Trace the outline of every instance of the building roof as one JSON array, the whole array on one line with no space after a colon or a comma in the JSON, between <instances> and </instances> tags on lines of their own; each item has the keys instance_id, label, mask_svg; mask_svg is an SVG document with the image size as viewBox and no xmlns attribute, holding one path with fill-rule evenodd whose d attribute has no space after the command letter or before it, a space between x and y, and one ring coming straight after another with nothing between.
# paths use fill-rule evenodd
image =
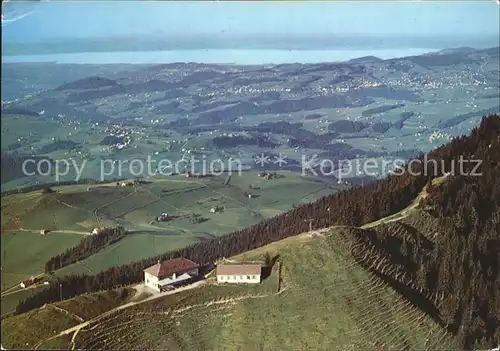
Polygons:
<instances>
[{"instance_id":1,"label":"building roof","mask_svg":"<svg viewBox=\"0 0 500 351\"><path fill-rule=\"evenodd\" d=\"M174 273L176 273L192 269L200 267L199 265L187 259L183 258L174 258L174 259L163 261L145 269L144 271L154 276L159 277L163 277L171 275Z\"/></svg>"},{"instance_id":2,"label":"building roof","mask_svg":"<svg viewBox=\"0 0 500 351\"><path fill-rule=\"evenodd\" d=\"M222 264L217 266L216 275L261 275L261 264Z\"/></svg>"}]
</instances>

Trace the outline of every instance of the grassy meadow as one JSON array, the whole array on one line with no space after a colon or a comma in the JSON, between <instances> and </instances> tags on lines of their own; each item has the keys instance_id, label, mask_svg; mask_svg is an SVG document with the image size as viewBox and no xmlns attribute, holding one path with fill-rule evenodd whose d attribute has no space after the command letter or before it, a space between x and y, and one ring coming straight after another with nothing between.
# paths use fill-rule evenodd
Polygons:
<instances>
[{"instance_id":1,"label":"grassy meadow","mask_svg":"<svg viewBox=\"0 0 500 351\"><path fill-rule=\"evenodd\" d=\"M235 173L226 185L227 175L196 179L177 176L152 178L137 187L127 187L117 186L116 182L96 185L75 185L54 187L55 193L44 194L40 191L6 196L2 200L1 242L2 246L2 291L17 285L24 279L43 273L45 262L51 257L77 244L96 227L110 227L121 225L129 231L129 235L86 259L56 271L55 276L62 276L73 273L96 273L105 269L177 249L201 240L205 240L247 227L263 219L277 215L297 204L313 200L337 191L339 186L292 172L281 172L282 178L266 180L258 176L257 172L243 172L239 175ZM33 291L19 291L2 297L2 306L7 311L13 311L18 301ZM172 219L166 222L154 221L162 213L167 213ZM221 205L225 209L218 213L211 213L210 208ZM245 191L259 196L251 199L245 196ZM192 220L195 214L202 219L198 224ZM39 234L42 229L50 230L46 235Z\"/></svg>"},{"instance_id":2,"label":"grassy meadow","mask_svg":"<svg viewBox=\"0 0 500 351\"><path fill-rule=\"evenodd\" d=\"M91 319L124 303L128 302L135 292L133 289L120 289L111 291L99 293L83 295L75 298L52 304L42 308L30 311L20 315L12 316L2 320L2 346L11 348L22 349L32 349L37 346L42 349L67 349L71 338L58 338L42 342L55 334L55 333L78 324L83 321Z\"/></svg>"},{"instance_id":3,"label":"grassy meadow","mask_svg":"<svg viewBox=\"0 0 500 351\"><path fill-rule=\"evenodd\" d=\"M373 349L434 349L451 350L456 349L455 340L430 318L401 297L377 278L359 267L350 253L350 247L341 229L332 228L313 235L309 233L283 240L232 258L236 260L261 260L264 254L268 253L273 257L279 258L268 277L258 286L217 286L211 277L202 287L149 301L115 312L112 317L103 319L80 330L75 340L77 348L117 349L126 348L144 348L195 350L267 350L288 349L292 350ZM68 348L69 335L48 341L52 344L57 342L60 348Z\"/></svg>"}]
</instances>

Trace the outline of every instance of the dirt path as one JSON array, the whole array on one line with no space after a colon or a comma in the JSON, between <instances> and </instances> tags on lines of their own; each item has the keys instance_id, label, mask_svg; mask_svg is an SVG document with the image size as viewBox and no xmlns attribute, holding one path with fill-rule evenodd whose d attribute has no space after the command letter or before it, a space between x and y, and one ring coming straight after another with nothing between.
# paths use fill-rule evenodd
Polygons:
<instances>
[{"instance_id":1,"label":"dirt path","mask_svg":"<svg viewBox=\"0 0 500 351\"><path fill-rule=\"evenodd\" d=\"M19 284L16 284L2 291L0 296L2 297L9 294L17 293L21 291L26 291L24 290L30 289L37 288L45 284L42 284L34 285L27 288L26 289L20 288ZM31 274L22 274L3 272L2 270L2 274L13 274L25 276L31 276L29 275ZM32 275L34 278L38 278L44 275L46 273L40 273ZM10 291L16 288L20 290ZM20 282L22 281L21 279Z\"/></svg>"},{"instance_id":2,"label":"dirt path","mask_svg":"<svg viewBox=\"0 0 500 351\"><path fill-rule=\"evenodd\" d=\"M428 194L427 193L427 187L424 187L418 195L408 207L396 213L380 219L376 221L361 226L362 229L370 228L381 224L393 222L401 220L407 217L411 211L417 208L420 204L420 200L426 198ZM432 182L433 185L439 185L445 180L448 175L445 175L440 177L435 178Z\"/></svg>"},{"instance_id":3,"label":"dirt path","mask_svg":"<svg viewBox=\"0 0 500 351\"><path fill-rule=\"evenodd\" d=\"M75 349L75 338L79 331L103 318L121 310L169 295L196 288L201 286L207 282L202 280L188 286L171 291L160 293L156 293L152 296L140 301L133 301L117 307L98 316L92 319L62 331L55 335L47 339L39 341L34 348L38 349L42 343L64 335L74 333L72 339L72 349ZM400 220L406 217L410 211L418 207L420 199L427 195L426 188L424 188L410 205L401 211L373 222L361 226L361 228L369 228L381 224ZM237 298L219 301L210 302L203 304L184 307L183 309L175 310L174 313L180 313L186 310L197 307L205 306L207 307L214 304L229 303L235 301L251 298L265 297L270 295L254 296L249 295ZM323 235L330 230L337 227L347 227L344 225L339 225L303 233L301 236L306 236ZM436 179L432 182L436 184L443 181L444 176ZM135 286L136 292L134 296L138 296L140 292L137 287L143 284ZM201 183L190 181L185 181L177 180L178 182L195 183ZM278 293L284 292L286 288ZM227 197L223 194L220 195Z\"/></svg>"},{"instance_id":4,"label":"dirt path","mask_svg":"<svg viewBox=\"0 0 500 351\"><path fill-rule=\"evenodd\" d=\"M222 193L215 190L207 184L204 183L199 181L195 181L191 180L192 181L182 180L177 180L173 179L167 181L173 182L177 182L195 184L202 186L211 190L215 193L221 196L231 200L243 206L248 209L252 212L254 212L259 215L262 216L260 213L256 212L250 208L249 207L248 205L242 202L227 195ZM229 184L227 185L231 187L235 187Z\"/></svg>"},{"instance_id":5,"label":"dirt path","mask_svg":"<svg viewBox=\"0 0 500 351\"><path fill-rule=\"evenodd\" d=\"M46 303L45 308L49 308L65 314L76 320L81 323L85 322L85 320L77 315L65 309L64 309L52 304L47 304Z\"/></svg>"},{"instance_id":6,"label":"dirt path","mask_svg":"<svg viewBox=\"0 0 500 351\"><path fill-rule=\"evenodd\" d=\"M82 210L87 212L91 212L89 210L79 207L71 205L61 200L54 195L52 198L56 200L59 203L67 207L75 209Z\"/></svg>"},{"instance_id":7,"label":"dirt path","mask_svg":"<svg viewBox=\"0 0 500 351\"><path fill-rule=\"evenodd\" d=\"M157 198L157 201L159 201L171 207L176 209L177 210L181 213L185 214L189 213L189 211L185 211L167 202L162 198L156 194L154 193L149 189L141 187L141 189L142 189L149 193Z\"/></svg>"},{"instance_id":8,"label":"dirt path","mask_svg":"<svg viewBox=\"0 0 500 351\"><path fill-rule=\"evenodd\" d=\"M19 288L18 290L2 292L2 293L0 296L0 297L4 298L3 297L18 293L42 287L45 284L41 283L43 284L33 285L26 288ZM8 290L15 288L20 286L18 285L17 285L13 287Z\"/></svg>"},{"instance_id":9,"label":"dirt path","mask_svg":"<svg viewBox=\"0 0 500 351\"><path fill-rule=\"evenodd\" d=\"M114 216L113 218L118 218L123 217L128 214L134 211L138 210L142 208L144 208L157 202L161 200L159 199L155 199L157 200L152 200L152 201L143 205L138 206L124 212L119 214L119 215Z\"/></svg>"},{"instance_id":10,"label":"dirt path","mask_svg":"<svg viewBox=\"0 0 500 351\"><path fill-rule=\"evenodd\" d=\"M97 227L101 228L101 224L99 218L98 211L103 208L117 202L122 200L131 195L135 193L135 191L133 191L129 193L122 196L103 205L101 205L97 207L92 211L95 219L96 221Z\"/></svg>"},{"instance_id":11,"label":"dirt path","mask_svg":"<svg viewBox=\"0 0 500 351\"><path fill-rule=\"evenodd\" d=\"M220 300L209 301L204 303L186 306L172 311L160 312L161 313L171 315L180 314L186 311L196 308L207 308L214 305L229 304L244 300L264 298L271 296L275 296L280 294L287 290L286 287L276 293L256 295L248 295L237 297ZM94 322L98 319L117 311L148 301L183 291L189 290L203 285L206 281L201 281L185 288L181 288L173 291L156 295L139 302L134 302L122 305L117 308L102 315L93 320ZM74 331L71 341L71 350L76 349L75 340L78 332L90 324L86 322L87 323L82 323L82 327L75 329L75 327L68 329L68 334ZM96 325L90 329L96 328ZM67 332L64 331L60 333ZM58 335L54 337L61 336Z\"/></svg>"},{"instance_id":12,"label":"dirt path","mask_svg":"<svg viewBox=\"0 0 500 351\"><path fill-rule=\"evenodd\" d=\"M59 230L50 230L46 235L50 235L50 233L66 233L84 235L93 235L89 232L71 230L67 230L61 229ZM30 229L20 228L18 229L12 229L2 230L5 232L40 232L40 229Z\"/></svg>"},{"instance_id":13,"label":"dirt path","mask_svg":"<svg viewBox=\"0 0 500 351\"><path fill-rule=\"evenodd\" d=\"M173 180L168 180L172 182L177 182L200 185L200 189L204 187L209 189L218 195L226 198L239 204L244 207L251 212L262 218L264 217L261 213L252 209L249 205L242 202L215 190L207 184L199 181L174 180ZM146 188L141 188L146 191L147 191L154 196L158 198L158 200L165 204L174 208L180 212L180 213L187 214L190 212L181 209L167 202L162 198L150 190ZM227 186L232 187L231 184ZM190 191L193 189L187 189ZM180 193L184 191L179 191Z\"/></svg>"},{"instance_id":14,"label":"dirt path","mask_svg":"<svg viewBox=\"0 0 500 351\"><path fill-rule=\"evenodd\" d=\"M97 321L118 311L137 305L156 299L169 295L175 294L180 292L189 290L197 288L206 283L202 280L193 284L180 288L174 290L161 293L156 293L152 296L140 301L133 301L119 306L115 308L84 322L62 331L57 334L46 339L40 341L35 345L34 349L38 349L43 343L61 336L70 334L74 333L72 338L73 346L73 350L75 346L74 342L77 333L84 328ZM138 290L134 296L138 295L139 291Z\"/></svg>"},{"instance_id":15,"label":"dirt path","mask_svg":"<svg viewBox=\"0 0 500 351\"><path fill-rule=\"evenodd\" d=\"M182 308L164 313L173 314L179 314L188 310L195 308L201 307L206 308L215 305L232 303L244 300L251 299L255 299L279 295L287 289L283 287L280 291L273 294L249 295L242 296L238 297L219 300L206 302L206 303L192 305L186 306Z\"/></svg>"},{"instance_id":16,"label":"dirt path","mask_svg":"<svg viewBox=\"0 0 500 351\"><path fill-rule=\"evenodd\" d=\"M410 211L416 209L418 206L420 198L419 197L417 202L411 204L410 206L395 214L382 218L378 220L361 226L360 228L365 229L371 228L379 225L392 222L399 221L407 217Z\"/></svg>"}]
</instances>

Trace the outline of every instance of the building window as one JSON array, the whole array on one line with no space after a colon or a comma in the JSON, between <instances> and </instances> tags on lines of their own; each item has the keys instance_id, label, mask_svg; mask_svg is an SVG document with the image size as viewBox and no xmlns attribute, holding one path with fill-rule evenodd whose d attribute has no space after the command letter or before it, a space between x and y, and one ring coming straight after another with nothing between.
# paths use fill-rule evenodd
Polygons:
<instances>
[{"instance_id":1,"label":"building window","mask_svg":"<svg viewBox=\"0 0 500 351\"><path fill-rule=\"evenodd\" d=\"M248 281L249 280L252 278L249 276L246 277Z\"/></svg>"}]
</instances>

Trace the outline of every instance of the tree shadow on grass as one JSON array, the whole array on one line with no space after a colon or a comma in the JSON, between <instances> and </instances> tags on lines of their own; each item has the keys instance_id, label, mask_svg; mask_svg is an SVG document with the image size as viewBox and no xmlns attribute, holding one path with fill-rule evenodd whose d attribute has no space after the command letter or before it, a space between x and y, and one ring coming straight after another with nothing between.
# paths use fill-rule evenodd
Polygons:
<instances>
[{"instance_id":1,"label":"tree shadow on grass","mask_svg":"<svg viewBox=\"0 0 500 351\"><path fill-rule=\"evenodd\" d=\"M262 267L261 274L262 280L264 280L268 278L271 274L272 270L274 266L280 258L280 256L279 255L275 255L274 257L267 256L265 260L264 266Z\"/></svg>"}]
</instances>

